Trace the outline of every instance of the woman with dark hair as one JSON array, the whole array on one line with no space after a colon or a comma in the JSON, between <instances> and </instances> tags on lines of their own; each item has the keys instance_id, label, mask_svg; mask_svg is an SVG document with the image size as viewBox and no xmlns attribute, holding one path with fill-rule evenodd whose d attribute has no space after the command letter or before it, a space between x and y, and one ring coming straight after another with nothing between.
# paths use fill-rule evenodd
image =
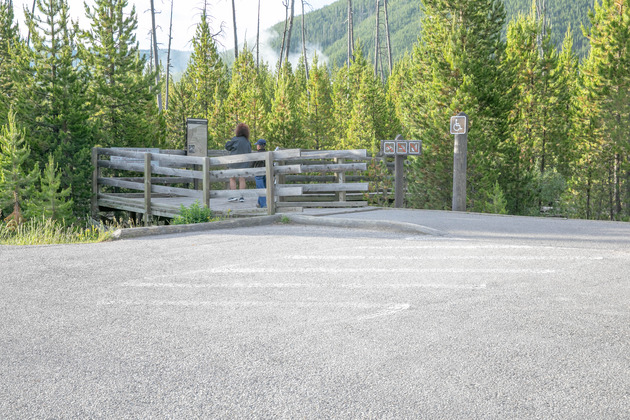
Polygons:
<instances>
[{"instance_id":1,"label":"woman with dark hair","mask_svg":"<svg viewBox=\"0 0 630 420\"><path fill-rule=\"evenodd\" d=\"M249 139L250 134L249 127L243 123L239 123L235 129L235 136L225 144L225 149L228 150L230 155L244 154L252 151ZM250 168L250 162L242 162L240 163L234 163L227 166L230 169ZM239 189L242 190L246 188L246 182L244 177L239 177ZM236 177L232 177L230 180L230 190L236 190ZM232 197L227 201L237 201L244 202L244 198L241 194L240 198Z\"/></svg>"}]
</instances>

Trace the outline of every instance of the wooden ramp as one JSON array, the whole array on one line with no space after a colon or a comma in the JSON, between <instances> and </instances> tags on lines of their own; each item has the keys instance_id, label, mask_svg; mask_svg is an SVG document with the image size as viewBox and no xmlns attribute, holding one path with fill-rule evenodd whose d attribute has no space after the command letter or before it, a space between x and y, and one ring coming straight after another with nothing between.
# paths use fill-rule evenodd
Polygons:
<instances>
[{"instance_id":1,"label":"wooden ramp","mask_svg":"<svg viewBox=\"0 0 630 420\"><path fill-rule=\"evenodd\" d=\"M368 190L368 182L346 182L347 174L366 171L367 154L365 150L329 151L305 151L298 149L215 157L188 157L177 151L161 151L157 149L93 148L92 160L94 168L93 185L92 214L96 219L102 211L121 210L142 214L148 225L153 216L171 218L179 214L182 205L187 208L196 202L209 207L215 214L241 216L274 214L278 211L300 211L309 207L364 207L368 205L363 196ZM265 175L267 180L267 189L250 189L235 191L223 189L231 177L244 177L249 180ZM243 169L228 169L229 164L241 162L251 162L264 161L265 167L251 167ZM267 197L268 207L261 209L256 206L259 196ZM229 197L244 196L244 202L228 202ZM290 177L300 173L299 183L291 183ZM309 181L308 174L313 174Z\"/></svg>"}]
</instances>

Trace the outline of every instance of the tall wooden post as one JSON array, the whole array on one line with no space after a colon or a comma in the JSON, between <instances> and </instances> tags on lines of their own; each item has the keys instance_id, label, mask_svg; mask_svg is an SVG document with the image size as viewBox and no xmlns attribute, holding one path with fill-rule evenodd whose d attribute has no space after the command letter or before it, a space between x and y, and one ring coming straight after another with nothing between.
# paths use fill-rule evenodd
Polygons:
<instances>
[{"instance_id":1,"label":"tall wooden post","mask_svg":"<svg viewBox=\"0 0 630 420\"><path fill-rule=\"evenodd\" d=\"M145 153L144 158L144 222L145 226L150 226L152 218L151 199L151 177L152 173L151 168L151 153Z\"/></svg>"},{"instance_id":2,"label":"tall wooden post","mask_svg":"<svg viewBox=\"0 0 630 420\"><path fill-rule=\"evenodd\" d=\"M100 191L98 180L101 175L101 170L98 165L98 159L99 149L96 147L92 147L92 153L91 162L93 167L92 186L91 206L91 210L92 218L98 221L99 214L98 197Z\"/></svg>"},{"instance_id":3,"label":"tall wooden post","mask_svg":"<svg viewBox=\"0 0 630 420\"><path fill-rule=\"evenodd\" d=\"M344 184L346 181L346 176L345 172L339 172L335 173L335 179L337 183ZM347 195L345 191L340 191L335 193L337 202L345 202L347 199ZM334 162L337 164L343 164L345 160L342 158L334 158Z\"/></svg>"},{"instance_id":4,"label":"tall wooden post","mask_svg":"<svg viewBox=\"0 0 630 420\"><path fill-rule=\"evenodd\" d=\"M467 166L468 118L465 113L461 112L456 116L451 118L451 134L455 134L454 149L453 178L453 188L452 211L466 211L466 194L467 182L466 178Z\"/></svg>"},{"instance_id":5,"label":"tall wooden post","mask_svg":"<svg viewBox=\"0 0 630 420\"><path fill-rule=\"evenodd\" d=\"M266 195L267 211L268 215L274 215L276 211L275 198L274 165L273 167L274 159L274 152L268 150L265 162L266 174Z\"/></svg>"},{"instance_id":6,"label":"tall wooden post","mask_svg":"<svg viewBox=\"0 0 630 420\"><path fill-rule=\"evenodd\" d=\"M205 157L203 161L202 167L203 175L203 205L210 209L210 187L211 189L210 180L210 157Z\"/></svg>"}]
</instances>

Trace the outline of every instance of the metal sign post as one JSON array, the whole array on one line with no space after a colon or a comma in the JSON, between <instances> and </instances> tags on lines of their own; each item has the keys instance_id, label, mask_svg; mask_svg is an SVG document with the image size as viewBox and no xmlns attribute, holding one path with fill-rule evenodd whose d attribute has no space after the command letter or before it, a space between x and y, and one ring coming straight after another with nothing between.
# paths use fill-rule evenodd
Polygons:
<instances>
[{"instance_id":1,"label":"metal sign post","mask_svg":"<svg viewBox=\"0 0 630 420\"><path fill-rule=\"evenodd\" d=\"M466 183L467 161L467 148L468 118L465 113L461 112L456 116L451 117L450 128L450 132L455 135L454 148L453 179L452 211L466 211Z\"/></svg>"},{"instance_id":2,"label":"metal sign post","mask_svg":"<svg viewBox=\"0 0 630 420\"><path fill-rule=\"evenodd\" d=\"M395 140L385 140L381 142L383 154L387 156L394 156L395 160L395 168L394 172L395 178L395 208L402 208L404 200L404 161L406 156L411 155L420 155L422 152L422 140L403 140L402 135L398 135Z\"/></svg>"}]
</instances>

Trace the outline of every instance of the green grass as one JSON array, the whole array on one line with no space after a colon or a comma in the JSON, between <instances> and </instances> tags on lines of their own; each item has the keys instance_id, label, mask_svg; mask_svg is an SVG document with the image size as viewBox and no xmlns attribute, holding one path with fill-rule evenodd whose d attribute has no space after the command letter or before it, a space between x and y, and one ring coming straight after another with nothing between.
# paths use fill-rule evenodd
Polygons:
<instances>
[{"instance_id":1,"label":"green grass","mask_svg":"<svg viewBox=\"0 0 630 420\"><path fill-rule=\"evenodd\" d=\"M60 222L49 219L31 219L15 228L4 223L0 223L0 245L40 245L102 242L111 239L111 234L109 229L101 228L94 226L79 227L75 226L67 226Z\"/></svg>"}]
</instances>

